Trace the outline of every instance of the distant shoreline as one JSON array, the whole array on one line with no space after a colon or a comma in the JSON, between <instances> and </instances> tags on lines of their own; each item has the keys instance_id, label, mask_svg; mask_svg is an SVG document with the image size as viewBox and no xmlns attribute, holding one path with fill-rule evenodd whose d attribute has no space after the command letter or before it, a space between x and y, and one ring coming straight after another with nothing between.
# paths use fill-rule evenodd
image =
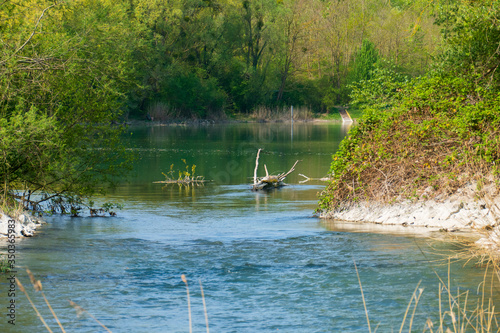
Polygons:
<instances>
[{"instance_id":1,"label":"distant shoreline","mask_svg":"<svg viewBox=\"0 0 500 333\"><path fill-rule=\"evenodd\" d=\"M131 119L124 122L124 124L131 126L152 125L160 126L175 125L200 125L223 124L255 123L264 123L276 124L281 123L286 124L286 123L290 124L292 120L276 119L260 119L238 118L230 118L226 119L187 119L157 120L135 119ZM312 118L310 119L303 119L293 120L294 123L334 123L341 124L344 122L340 119L334 119ZM357 118L353 118L353 123L357 123Z\"/></svg>"}]
</instances>

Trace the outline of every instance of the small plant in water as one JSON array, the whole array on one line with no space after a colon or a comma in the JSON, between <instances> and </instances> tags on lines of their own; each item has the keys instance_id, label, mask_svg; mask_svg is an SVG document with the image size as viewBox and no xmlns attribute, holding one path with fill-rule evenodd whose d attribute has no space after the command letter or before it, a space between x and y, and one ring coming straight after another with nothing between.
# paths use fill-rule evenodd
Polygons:
<instances>
[{"instance_id":1,"label":"small plant in water","mask_svg":"<svg viewBox=\"0 0 500 333\"><path fill-rule=\"evenodd\" d=\"M196 169L196 165L188 165L185 159L180 159L184 164L184 170L174 170L174 164L171 164L168 173L161 172L165 178L165 180L156 182L154 183L172 183L183 184L185 185L194 183L195 184L202 183L205 181L203 176L196 176L195 173Z\"/></svg>"},{"instance_id":2,"label":"small plant in water","mask_svg":"<svg viewBox=\"0 0 500 333\"><path fill-rule=\"evenodd\" d=\"M6 274L10 272L12 268L8 261L8 259L6 255L0 255L0 274Z\"/></svg>"}]
</instances>

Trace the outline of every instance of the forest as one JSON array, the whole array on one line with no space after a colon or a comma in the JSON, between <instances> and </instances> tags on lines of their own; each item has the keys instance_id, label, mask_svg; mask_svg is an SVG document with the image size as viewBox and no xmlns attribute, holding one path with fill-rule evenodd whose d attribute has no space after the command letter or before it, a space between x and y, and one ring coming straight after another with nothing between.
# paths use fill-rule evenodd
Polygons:
<instances>
[{"instance_id":1,"label":"forest","mask_svg":"<svg viewBox=\"0 0 500 333\"><path fill-rule=\"evenodd\" d=\"M372 0L350 1L298 0L144 0L14 1L4 1L1 9L2 51L2 109L6 112L13 109L23 100L52 114L61 108L76 109L83 103L87 109L118 110L126 116L141 118L148 114L162 120L172 118L222 118L228 115L250 112L258 107L274 107L284 105L306 106L315 113L332 111L333 106L349 103L349 85L369 77L375 66L393 70L408 78L426 73L441 39L440 28L436 26L428 1L384 1Z\"/></svg>"}]
</instances>

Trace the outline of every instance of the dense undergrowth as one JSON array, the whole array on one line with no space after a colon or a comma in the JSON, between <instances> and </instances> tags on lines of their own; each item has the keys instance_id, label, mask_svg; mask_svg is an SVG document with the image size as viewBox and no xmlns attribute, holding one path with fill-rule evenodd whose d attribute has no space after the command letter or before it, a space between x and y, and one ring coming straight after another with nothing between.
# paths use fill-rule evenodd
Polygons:
<instances>
[{"instance_id":1,"label":"dense undergrowth","mask_svg":"<svg viewBox=\"0 0 500 333\"><path fill-rule=\"evenodd\" d=\"M441 1L434 8L436 21L443 29L444 42L439 54L435 56L434 68L422 77L410 80L387 68L373 71L371 79L359 82L352 90L352 102L364 109L365 113L358 126L354 127L333 156L331 167L332 181L321 195L319 211L326 212L342 209L354 202L362 200L389 202L404 199L446 197L465 187L473 190L476 196L497 195L499 185L500 141L500 75L497 70L500 65L500 48L497 43L500 38L500 1L461 2Z\"/></svg>"},{"instance_id":2,"label":"dense undergrowth","mask_svg":"<svg viewBox=\"0 0 500 333\"><path fill-rule=\"evenodd\" d=\"M361 200L377 200L386 202L403 198L431 197L443 194L449 195L469 183L477 184L478 196L487 185L498 185L498 165L500 161L500 97L496 89L490 89L478 86L472 78L446 74L424 77L405 86L392 101L396 105L391 108L383 111L374 108L368 109L358 125L352 129L333 157L330 171L334 179L321 195L320 210L337 210L346 204Z\"/></svg>"}]
</instances>

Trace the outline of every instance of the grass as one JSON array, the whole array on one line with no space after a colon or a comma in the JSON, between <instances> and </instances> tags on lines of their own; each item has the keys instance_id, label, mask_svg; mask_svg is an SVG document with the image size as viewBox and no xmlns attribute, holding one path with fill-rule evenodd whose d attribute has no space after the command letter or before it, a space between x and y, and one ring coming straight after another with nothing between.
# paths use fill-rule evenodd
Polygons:
<instances>
[{"instance_id":1,"label":"grass","mask_svg":"<svg viewBox=\"0 0 500 333\"><path fill-rule=\"evenodd\" d=\"M434 319L429 318L424 322L416 322L416 311L424 291L419 282L415 288L403 315L398 332L402 332L457 333L474 332L479 333L500 332L500 327L492 295L487 297L487 287L490 286L492 291L493 284L500 282L500 268L497 261L490 260L483 263L486 267L482 283L478 287L479 295L473 296L467 291L461 291L457 287L455 292L452 285L451 258L448 258L448 272L446 282L435 272L439 282L438 292L439 298L438 302L439 310ZM40 292L45 302L61 331L66 332L43 291L41 281L36 279L28 268L27 273L35 292ZM354 266L360 288L366 319L368 332L377 332L377 326L373 331L359 272L355 261ZM17 283L20 289L26 296L35 312L47 331L53 332L30 297L26 289L20 281L16 278ZM112 331L94 316L78 305L70 300L70 304L77 312L78 317L84 313L88 314L95 322L107 332ZM182 273L181 278L186 287L187 305L189 320L189 332L192 332L192 321L189 285L186 276ZM208 315L203 288L200 280L200 287L206 324L206 332L210 333ZM490 275L492 280L487 280Z\"/></svg>"},{"instance_id":2,"label":"grass","mask_svg":"<svg viewBox=\"0 0 500 333\"><path fill-rule=\"evenodd\" d=\"M438 293L439 301L438 299L439 310L434 321L429 317L424 323L415 322L415 316L419 301L424 291L419 282L415 288L406 309L398 333L406 332L405 326L408 332L414 332L414 326L421 326L417 331L433 333L459 333L472 332L479 333L500 332L500 326L495 309L493 295L487 296L486 286L499 282L499 268L496 262L490 261L484 275L483 281L478 287L479 295L475 296L471 295L469 291L462 292L458 287L455 292L451 283L451 265L449 260L448 265L448 270L447 281L445 281L435 272L439 282ZM356 263L354 262L355 269L357 275L364 307L368 329L368 332L372 333L372 330L362 286ZM488 282L488 267L493 266L492 280Z\"/></svg>"},{"instance_id":3,"label":"grass","mask_svg":"<svg viewBox=\"0 0 500 333\"><path fill-rule=\"evenodd\" d=\"M23 207L22 203L19 202L9 197L4 197L0 199L0 213L2 213L12 218L16 218L20 216L24 211L24 207Z\"/></svg>"},{"instance_id":4,"label":"grass","mask_svg":"<svg viewBox=\"0 0 500 333\"><path fill-rule=\"evenodd\" d=\"M362 117L364 112L361 109L352 107L350 108L348 108L347 111L353 120L354 119L358 119Z\"/></svg>"},{"instance_id":5,"label":"grass","mask_svg":"<svg viewBox=\"0 0 500 333\"><path fill-rule=\"evenodd\" d=\"M28 276L33 287L36 292L40 292L46 304L59 327L62 332L66 333L66 331L45 295L43 291L42 282L34 277L33 273L28 269L26 269ZM19 288L25 295L36 314L48 332L53 333L52 329L48 324L32 300L24 286L16 276L15 280ZM93 320L107 332L111 333L112 331L104 324L93 315L73 301L69 300L70 305L76 310L78 316L84 313L88 314ZM189 285L186 277L183 273L181 276L181 280L185 283L186 287L189 322L189 332L192 333L192 322L190 298ZM200 279L200 288L202 297L207 333L210 333L209 327L208 314L206 306L204 293L202 284Z\"/></svg>"},{"instance_id":6,"label":"grass","mask_svg":"<svg viewBox=\"0 0 500 333\"><path fill-rule=\"evenodd\" d=\"M165 181L157 181L153 183L189 185L193 184L197 185L201 185L206 181L203 176L195 176L196 170L196 165L194 164L190 166L187 163L185 159L182 159L186 170L174 170L174 164L171 164L168 173L161 173L165 177Z\"/></svg>"},{"instance_id":7,"label":"grass","mask_svg":"<svg viewBox=\"0 0 500 333\"><path fill-rule=\"evenodd\" d=\"M322 114L317 118L321 120L336 121L342 122L342 118L338 112L339 111L333 111L331 112Z\"/></svg>"}]
</instances>

